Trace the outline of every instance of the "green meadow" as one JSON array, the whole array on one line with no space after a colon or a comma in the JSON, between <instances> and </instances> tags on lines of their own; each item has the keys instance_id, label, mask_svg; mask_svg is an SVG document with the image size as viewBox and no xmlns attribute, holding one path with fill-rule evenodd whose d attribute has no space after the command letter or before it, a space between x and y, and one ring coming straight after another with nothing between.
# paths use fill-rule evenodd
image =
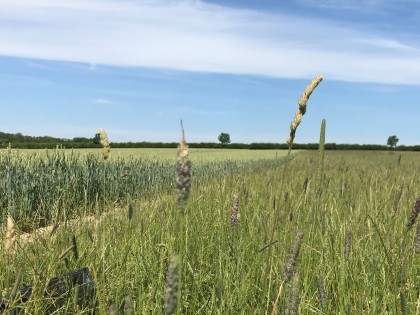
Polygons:
<instances>
[{"instance_id":1,"label":"green meadow","mask_svg":"<svg viewBox=\"0 0 420 315\"><path fill-rule=\"evenodd\" d=\"M9 308L18 305L27 314L43 314L53 301L45 302L42 296L51 277L87 266L92 273L96 290L94 299L81 306L74 291L57 309L56 314L118 313L133 314L165 314L171 257L180 257L177 267L178 314L420 314L420 229L415 217L415 204L420 188L420 155L416 153L349 151L324 151L324 157L316 151L300 151L287 158L287 151L190 150L192 178L189 198L180 206L176 199L175 170L176 150L115 150L111 150L110 159L102 160L100 151L84 152L58 150L30 152L5 151L0 153L2 220L4 228L8 212L15 218L15 245L0 255L0 285L4 297L9 297L21 269L18 285L33 284L32 297L22 305L17 298L9 300ZM52 232L35 234L36 228L51 225L59 227ZM235 225L231 221L234 210L237 214ZM6 233L1 233L2 245L6 240ZM32 233L29 241L24 232Z\"/></svg>"}]
</instances>

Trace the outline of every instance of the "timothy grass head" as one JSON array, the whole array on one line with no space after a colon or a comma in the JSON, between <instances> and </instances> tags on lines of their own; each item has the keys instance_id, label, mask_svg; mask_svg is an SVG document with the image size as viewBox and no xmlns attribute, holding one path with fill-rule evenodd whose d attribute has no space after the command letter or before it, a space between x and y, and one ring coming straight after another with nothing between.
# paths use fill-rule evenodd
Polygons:
<instances>
[{"instance_id":1,"label":"timothy grass head","mask_svg":"<svg viewBox=\"0 0 420 315\"><path fill-rule=\"evenodd\" d=\"M183 126L181 120L182 134L182 138L178 147L177 159L176 166L176 179L177 201L179 203L184 202L187 200L190 193L191 183L191 168L192 164L189 158L188 150L188 146L185 139L185 135Z\"/></svg>"}]
</instances>

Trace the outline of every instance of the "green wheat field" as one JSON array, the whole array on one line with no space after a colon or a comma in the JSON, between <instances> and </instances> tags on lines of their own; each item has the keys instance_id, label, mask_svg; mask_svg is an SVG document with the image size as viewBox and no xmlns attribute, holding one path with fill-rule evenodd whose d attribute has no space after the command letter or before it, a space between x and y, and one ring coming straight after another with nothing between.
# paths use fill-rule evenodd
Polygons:
<instances>
[{"instance_id":1,"label":"green wheat field","mask_svg":"<svg viewBox=\"0 0 420 315\"><path fill-rule=\"evenodd\" d=\"M15 243L0 255L0 287L3 298L11 296L13 285L33 284L33 291L30 300L20 305L18 297L9 301L9 307L17 306L26 314L44 314L49 304L42 297L50 278L87 266L93 275L96 292L92 302L80 305L75 291L53 314L170 314L170 297L178 299L172 312L182 314L420 314L420 225L416 221L415 202L420 190L420 157L419 153L377 152L299 151L287 156L288 151L190 150L191 182L189 197L177 202L175 165L178 153L175 149L120 150L111 148L110 158L103 160L100 150L82 151L61 150L33 151L4 150L0 152L0 178L2 245L6 242L6 219L9 212L15 221L13 233ZM174 281L178 287L171 297L170 287Z\"/></svg>"}]
</instances>

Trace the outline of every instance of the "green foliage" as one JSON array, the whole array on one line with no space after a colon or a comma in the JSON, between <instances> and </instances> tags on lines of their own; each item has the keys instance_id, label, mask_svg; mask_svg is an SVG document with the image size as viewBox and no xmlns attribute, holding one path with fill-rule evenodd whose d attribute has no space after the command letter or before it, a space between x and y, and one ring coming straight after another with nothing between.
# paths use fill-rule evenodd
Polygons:
<instances>
[{"instance_id":1,"label":"green foliage","mask_svg":"<svg viewBox=\"0 0 420 315\"><path fill-rule=\"evenodd\" d=\"M396 135L392 135L394 136L389 136L388 140L387 141L387 146L391 149L395 149L399 140Z\"/></svg>"},{"instance_id":2,"label":"green foliage","mask_svg":"<svg viewBox=\"0 0 420 315\"><path fill-rule=\"evenodd\" d=\"M223 146L225 146L231 142L230 137L231 136L227 133L221 133L218 137L218 139L222 145Z\"/></svg>"},{"instance_id":3,"label":"green foliage","mask_svg":"<svg viewBox=\"0 0 420 315\"><path fill-rule=\"evenodd\" d=\"M100 133L96 133L93 139L93 143L96 145L100 145L101 144L101 140Z\"/></svg>"}]
</instances>

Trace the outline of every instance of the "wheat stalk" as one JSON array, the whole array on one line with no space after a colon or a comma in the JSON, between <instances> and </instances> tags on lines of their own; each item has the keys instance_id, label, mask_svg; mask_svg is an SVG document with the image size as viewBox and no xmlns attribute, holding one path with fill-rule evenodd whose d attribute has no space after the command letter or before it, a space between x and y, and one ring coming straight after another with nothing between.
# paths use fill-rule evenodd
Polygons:
<instances>
[{"instance_id":1,"label":"wheat stalk","mask_svg":"<svg viewBox=\"0 0 420 315\"><path fill-rule=\"evenodd\" d=\"M301 122L302 118L302 116L306 113L307 103L309 98L313 91L323 79L323 76L320 75L315 78L306 88L303 93L298 103L299 107L295 114L294 120L292 122L290 128L290 134L286 141L290 150L294 139L297 128Z\"/></svg>"}]
</instances>

